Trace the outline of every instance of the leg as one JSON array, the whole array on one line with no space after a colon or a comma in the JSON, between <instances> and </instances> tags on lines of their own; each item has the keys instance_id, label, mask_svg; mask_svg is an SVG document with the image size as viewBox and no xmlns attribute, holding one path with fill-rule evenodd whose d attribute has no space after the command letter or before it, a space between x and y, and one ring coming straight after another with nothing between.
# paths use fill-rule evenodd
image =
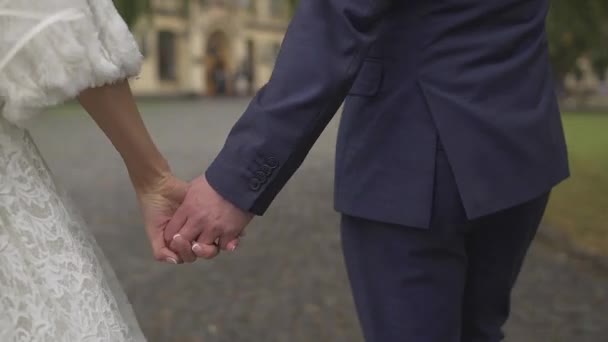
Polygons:
<instances>
[{"instance_id":1,"label":"leg","mask_svg":"<svg viewBox=\"0 0 608 342\"><path fill-rule=\"evenodd\" d=\"M342 224L343 249L356 305L363 331L367 342L459 342L461 325L461 303L466 271L466 260L463 235L453 234L452 236L434 231L399 226L364 220L343 215Z\"/></svg>"},{"instance_id":2,"label":"leg","mask_svg":"<svg viewBox=\"0 0 608 342\"><path fill-rule=\"evenodd\" d=\"M344 255L359 316L367 342L460 342L462 305L467 263L464 235L468 224L455 181L445 153L439 148L436 158L433 213L430 229L421 229L387 224L344 216L342 222L342 236Z\"/></svg>"},{"instance_id":3,"label":"leg","mask_svg":"<svg viewBox=\"0 0 608 342\"><path fill-rule=\"evenodd\" d=\"M497 342L503 340L502 327L509 316L511 291L521 268L525 255L537 230L546 206L548 198L548 194L537 199L498 213L474 221L466 242L469 259L469 263L463 307L463 333L462 342Z\"/></svg>"}]
</instances>

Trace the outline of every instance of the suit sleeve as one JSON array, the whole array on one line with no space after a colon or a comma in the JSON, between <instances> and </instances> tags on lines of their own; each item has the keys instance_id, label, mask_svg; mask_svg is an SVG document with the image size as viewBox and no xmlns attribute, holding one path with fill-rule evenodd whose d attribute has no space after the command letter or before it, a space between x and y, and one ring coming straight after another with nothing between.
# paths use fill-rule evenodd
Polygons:
<instances>
[{"instance_id":1,"label":"suit sleeve","mask_svg":"<svg viewBox=\"0 0 608 342\"><path fill-rule=\"evenodd\" d=\"M370 47L378 36L382 19L389 8L393 0L302 0L285 36L271 79L256 95L231 131L220 153L207 170L206 177L211 186L225 198L241 209L260 215L264 213L274 198L301 164L315 142L340 106L352 85Z\"/></svg>"}]
</instances>

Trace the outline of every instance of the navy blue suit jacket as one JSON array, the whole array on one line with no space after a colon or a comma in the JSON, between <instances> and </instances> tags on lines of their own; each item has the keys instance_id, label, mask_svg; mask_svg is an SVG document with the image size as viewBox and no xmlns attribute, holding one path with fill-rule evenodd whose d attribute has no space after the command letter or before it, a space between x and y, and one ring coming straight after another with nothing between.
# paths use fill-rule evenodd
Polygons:
<instances>
[{"instance_id":1,"label":"navy blue suit jacket","mask_svg":"<svg viewBox=\"0 0 608 342\"><path fill-rule=\"evenodd\" d=\"M337 145L335 190L336 208L346 214L384 222L428 228L432 210L436 150L443 147L449 159L467 215L471 219L499 211L537 197L567 177L569 172L563 131L550 68L545 26L549 0L302 0L285 37L270 83L261 89L232 130L222 150L205 174L209 182L220 194L240 208L262 215L276 195L300 165L313 144L344 100L345 104Z\"/></svg>"}]
</instances>

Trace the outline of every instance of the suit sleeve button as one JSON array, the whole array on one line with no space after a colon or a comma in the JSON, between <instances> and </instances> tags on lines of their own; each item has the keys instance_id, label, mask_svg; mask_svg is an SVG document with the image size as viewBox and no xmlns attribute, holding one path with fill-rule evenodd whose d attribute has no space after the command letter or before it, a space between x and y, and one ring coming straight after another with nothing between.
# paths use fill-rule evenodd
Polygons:
<instances>
[{"instance_id":1,"label":"suit sleeve button","mask_svg":"<svg viewBox=\"0 0 608 342\"><path fill-rule=\"evenodd\" d=\"M273 172L273 170L269 165L265 164L261 166L259 171L263 173L266 177L270 177Z\"/></svg>"},{"instance_id":2,"label":"suit sleeve button","mask_svg":"<svg viewBox=\"0 0 608 342\"><path fill-rule=\"evenodd\" d=\"M272 157L268 157L264 159L266 163L271 169L275 169L278 168L279 164L278 160L276 158Z\"/></svg>"},{"instance_id":3,"label":"suit sleeve button","mask_svg":"<svg viewBox=\"0 0 608 342\"><path fill-rule=\"evenodd\" d=\"M266 183L268 180L268 176L261 170L259 170L254 173L257 179L262 183Z\"/></svg>"},{"instance_id":4,"label":"suit sleeve button","mask_svg":"<svg viewBox=\"0 0 608 342\"><path fill-rule=\"evenodd\" d=\"M249 182L249 187L252 191L256 191L260 190L262 183L262 182L260 179L256 178L251 178Z\"/></svg>"}]
</instances>

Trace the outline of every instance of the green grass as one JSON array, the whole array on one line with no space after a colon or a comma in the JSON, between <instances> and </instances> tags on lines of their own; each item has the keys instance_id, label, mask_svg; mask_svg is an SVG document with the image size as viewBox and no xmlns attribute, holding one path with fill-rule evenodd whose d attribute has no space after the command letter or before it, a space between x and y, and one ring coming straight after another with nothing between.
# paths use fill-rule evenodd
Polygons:
<instances>
[{"instance_id":1,"label":"green grass","mask_svg":"<svg viewBox=\"0 0 608 342\"><path fill-rule=\"evenodd\" d=\"M608 254L608 114L566 113L563 118L568 144L572 177L557 187L554 192L545 218L547 222L556 228L561 230L579 247L591 252Z\"/></svg>"}]
</instances>

